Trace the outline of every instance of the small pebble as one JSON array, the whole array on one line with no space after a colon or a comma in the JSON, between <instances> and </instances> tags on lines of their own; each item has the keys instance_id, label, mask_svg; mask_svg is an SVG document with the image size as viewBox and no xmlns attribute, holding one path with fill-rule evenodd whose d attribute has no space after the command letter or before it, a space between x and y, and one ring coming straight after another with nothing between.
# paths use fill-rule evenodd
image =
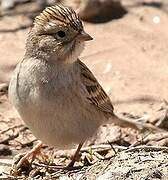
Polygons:
<instances>
[{"instance_id":1,"label":"small pebble","mask_svg":"<svg viewBox=\"0 0 168 180\"><path fill-rule=\"evenodd\" d=\"M153 23L158 24L160 23L160 17L158 16L154 16L153 19Z\"/></svg>"}]
</instances>

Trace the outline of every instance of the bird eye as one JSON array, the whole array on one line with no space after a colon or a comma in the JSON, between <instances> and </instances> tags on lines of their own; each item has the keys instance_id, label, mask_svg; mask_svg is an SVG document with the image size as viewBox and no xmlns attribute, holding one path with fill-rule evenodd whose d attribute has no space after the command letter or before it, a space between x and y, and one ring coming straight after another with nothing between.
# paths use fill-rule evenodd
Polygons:
<instances>
[{"instance_id":1,"label":"bird eye","mask_svg":"<svg viewBox=\"0 0 168 180\"><path fill-rule=\"evenodd\" d=\"M66 36L65 32L60 30L60 31L57 32L57 34L60 38L64 38Z\"/></svg>"}]
</instances>

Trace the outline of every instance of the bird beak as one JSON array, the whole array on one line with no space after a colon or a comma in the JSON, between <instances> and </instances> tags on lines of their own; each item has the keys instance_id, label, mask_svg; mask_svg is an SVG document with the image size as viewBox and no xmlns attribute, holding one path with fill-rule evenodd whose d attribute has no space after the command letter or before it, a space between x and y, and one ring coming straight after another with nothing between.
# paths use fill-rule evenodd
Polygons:
<instances>
[{"instance_id":1,"label":"bird beak","mask_svg":"<svg viewBox=\"0 0 168 180\"><path fill-rule=\"evenodd\" d=\"M81 41L89 41L94 39L88 34L84 31L81 31L79 35L78 34L78 39Z\"/></svg>"}]
</instances>

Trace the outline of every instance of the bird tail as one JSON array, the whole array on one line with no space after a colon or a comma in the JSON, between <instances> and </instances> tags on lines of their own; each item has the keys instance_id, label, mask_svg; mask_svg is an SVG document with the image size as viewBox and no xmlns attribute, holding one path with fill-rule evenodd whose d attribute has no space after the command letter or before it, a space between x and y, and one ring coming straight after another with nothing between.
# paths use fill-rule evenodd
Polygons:
<instances>
[{"instance_id":1,"label":"bird tail","mask_svg":"<svg viewBox=\"0 0 168 180\"><path fill-rule=\"evenodd\" d=\"M154 132L159 131L159 132L163 132L164 130L153 125L149 123L140 122L134 121L127 119L121 118L114 114L113 113L112 119L112 123L114 123L114 124L124 128L127 127L140 131L142 131L142 132L146 130Z\"/></svg>"}]
</instances>

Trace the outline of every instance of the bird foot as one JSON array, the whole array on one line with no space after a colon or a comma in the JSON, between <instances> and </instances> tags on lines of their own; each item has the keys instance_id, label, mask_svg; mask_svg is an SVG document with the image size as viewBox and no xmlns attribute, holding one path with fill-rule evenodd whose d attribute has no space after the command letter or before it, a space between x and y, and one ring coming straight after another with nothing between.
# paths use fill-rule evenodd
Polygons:
<instances>
[{"instance_id":1,"label":"bird foot","mask_svg":"<svg viewBox=\"0 0 168 180\"><path fill-rule=\"evenodd\" d=\"M42 143L41 142L37 144L32 150L27 153L20 154L16 156L15 155L14 162L12 168L11 173L13 176L20 175L22 171L28 172L32 169L31 165L32 163L36 158L38 156L42 157L42 159L46 161L47 158L48 160L48 156L40 151L41 147L42 147ZM29 160L29 159L31 159L30 163Z\"/></svg>"}]
</instances>

